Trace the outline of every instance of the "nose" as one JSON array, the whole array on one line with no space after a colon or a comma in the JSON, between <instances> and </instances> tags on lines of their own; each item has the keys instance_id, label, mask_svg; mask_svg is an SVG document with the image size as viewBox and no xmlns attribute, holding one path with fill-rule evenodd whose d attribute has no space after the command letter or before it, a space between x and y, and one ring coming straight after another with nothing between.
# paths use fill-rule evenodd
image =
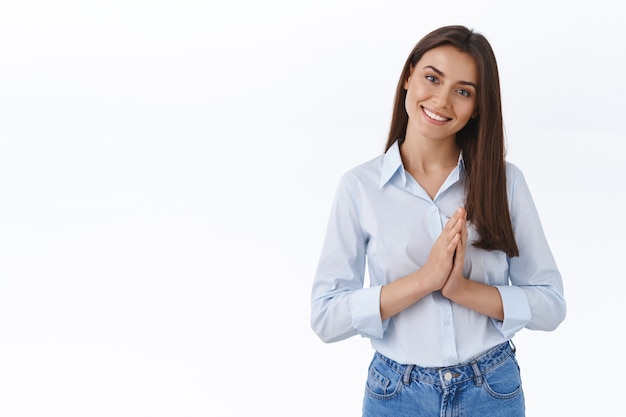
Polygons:
<instances>
[{"instance_id":1,"label":"nose","mask_svg":"<svg viewBox=\"0 0 626 417\"><path fill-rule=\"evenodd\" d=\"M433 97L433 104L437 107L443 108L447 108L449 103L449 97L450 91L449 91L445 88L441 87Z\"/></svg>"}]
</instances>

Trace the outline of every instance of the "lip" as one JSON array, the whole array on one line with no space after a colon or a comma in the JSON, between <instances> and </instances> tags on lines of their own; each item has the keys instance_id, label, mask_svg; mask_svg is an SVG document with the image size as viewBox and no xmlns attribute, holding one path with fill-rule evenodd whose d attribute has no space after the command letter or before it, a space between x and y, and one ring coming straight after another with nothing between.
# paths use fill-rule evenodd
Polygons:
<instances>
[{"instance_id":1,"label":"lip","mask_svg":"<svg viewBox=\"0 0 626 417\"><path fill-rule=\"evenodd\" d=\"M441 113L440 113L422 106L422 112L424 116L429 122L440 125L444 124L453 119Z\"/></svg>"}]
</instances>

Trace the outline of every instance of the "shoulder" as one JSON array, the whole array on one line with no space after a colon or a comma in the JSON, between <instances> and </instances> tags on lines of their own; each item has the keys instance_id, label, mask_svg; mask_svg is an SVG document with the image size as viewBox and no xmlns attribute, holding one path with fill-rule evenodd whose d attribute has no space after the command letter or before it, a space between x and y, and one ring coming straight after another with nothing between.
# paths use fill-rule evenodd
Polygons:
<instances>
[{"instance_id":1,"label":"shoulder","mask_svg":"<svg viewBox=\"0 0 626 417\"><path fill-rule=\"evenodd\" d=\"M380 179L382 163L384 155L380 155L349 169L343 173L340 180L342 184L350 186L352 188L360 188L372 186L378 186Z\"/></svg>"},{"instance_id":2,"label":"shoulder","mask_svg":"<svg viewBox=\"0 0 626 417\"><path fill-rule=\"evenodd\" d=\"M506 176L507 188L511 191L514 189L515 185L519 183L520 181L524 181L524 175L522 169L512 162L506 161Z\"/></svg>"},{"instance_id":3,"label":"shoulder","mask_svg":"<svg viewBox=\"0 0 626 417\"><path fill-rule=\"evenodd\" d=\"M532 199L531 194L522 169L513 163L507 162L506 165L506 174L507 192L510 208L515 206L524 205L533 200Z\"/></svg>"},{"instance_id":4,"label":"shoulder","mask_svg":"<svg viewBox=\"0 0 626 417\"><path fill-rule=\"evenodd\" d=\"M506 161L506 173L507 177L515 177L521 175L522 175L522 170L515 164L509 161Z\"/></svg>"}]
</instances>

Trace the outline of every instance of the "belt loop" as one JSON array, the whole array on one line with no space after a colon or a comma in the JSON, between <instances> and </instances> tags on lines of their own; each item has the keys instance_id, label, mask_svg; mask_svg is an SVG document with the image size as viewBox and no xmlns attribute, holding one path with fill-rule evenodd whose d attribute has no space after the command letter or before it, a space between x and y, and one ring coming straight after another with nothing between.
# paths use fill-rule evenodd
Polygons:
<instances>
[{"instance_id":1,"label":"belt loop","mask_svg":"<svg viewBox=\"0 0 626 417\"><path fill-rule=\"evenodd\" d=\"M470 363L471 366L475 375L475 385L477 386L481 386L483 381L482 374L480 368L479 368L476 360L472 360Z\"/></svg>"},{"instance_id":2,"label":"belt loop","mask_svg":"<svg viewBox=\"0 0 626 417\"><path fill-rule=\"evenodd\" d=\"M411 365L413 364L406 366L403 378L403 383L406 385L410 385L411 375L413 369L415 365Z\"/></svg>"},{"instance_id":3,"label":"belt loop","mask_svg":"<svg viewBox=\"0 0 626 417\"><path fill-rule=\"evenodd\" d=\"M510 345L513 353L515 354L516 352L516 347L512 340L510 338L509 343Z\"/></svg>"}]
</instances>

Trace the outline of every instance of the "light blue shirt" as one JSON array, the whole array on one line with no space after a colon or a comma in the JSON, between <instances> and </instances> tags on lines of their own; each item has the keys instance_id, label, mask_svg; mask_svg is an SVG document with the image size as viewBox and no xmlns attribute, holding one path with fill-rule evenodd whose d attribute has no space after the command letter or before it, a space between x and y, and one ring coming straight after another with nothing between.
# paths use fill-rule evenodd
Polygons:
<instances>
[{"instance_id":1,"label":"light blue shirt","mask_svg":"<svg viewBox=\"0 0 626 417\"><path fill-rule=\"evenodd\" d=\"M551 331L565 319L566 307L561 276L545 237L537 211L522 173L517 167L507 161L507 194L513 228L520 255L510 259L503 251L488 251L476 248L470 244L478 237L475 228L470 224L463 276L472 280L495 286L501 295L504 309L504 321L495 320L454 303L442 296L440 291L431 293L390 319L382 321L380 314L380 294L382 286L417 270L425 264L432 246L449 218L457 208L464 205L464 167L462 157L432 200L424 190L403 167L397 141L385 154L352 169L342 176L336 193L312 289L311 304L311 326L324 342L335 342L359 334L370 339L373 349L400 363L431 367L448 366L465 362L510 339L522 328Z\"/></svg>"}]
</instances>

